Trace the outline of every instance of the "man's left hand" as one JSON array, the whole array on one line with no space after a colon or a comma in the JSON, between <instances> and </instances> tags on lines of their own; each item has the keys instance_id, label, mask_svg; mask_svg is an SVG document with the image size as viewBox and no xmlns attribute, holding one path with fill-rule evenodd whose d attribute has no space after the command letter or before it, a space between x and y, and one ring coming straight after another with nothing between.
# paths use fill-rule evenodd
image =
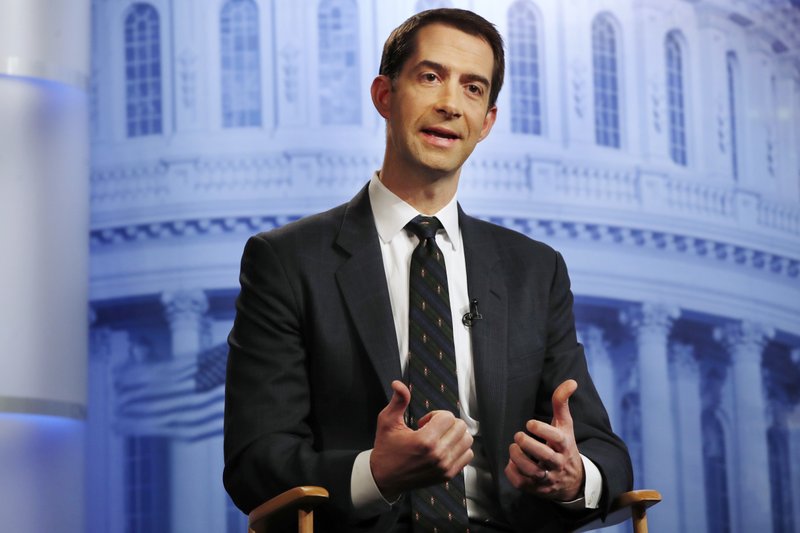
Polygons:
<instances>
[{"instance_id":1,"label":"man's left hand","mask_svg":"<svg viewBox=\"0 0 800 533\"><path fill-rule=\"evenodd\" d=\"M514 487L546 499L565 502L574 500L581 495L584 482L584 469L574 436L573 423L568 404L569 398L578 388L577 382L570 379L562 383L557 387L552 396L553 416L551 424L535 420L529 420L526 425L528 432L542 439L543 443L522 432L515 433L514 441L509 448L510 458L505 470L506 476Z\"/></svg>"}]
</instances>

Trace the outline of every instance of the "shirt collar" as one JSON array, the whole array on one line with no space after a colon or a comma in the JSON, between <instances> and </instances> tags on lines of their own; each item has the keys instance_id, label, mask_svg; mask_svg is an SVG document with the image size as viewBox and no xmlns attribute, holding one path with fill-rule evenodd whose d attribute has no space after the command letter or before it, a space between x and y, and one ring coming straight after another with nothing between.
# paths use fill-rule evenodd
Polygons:
<instances>
[{"instance_id":1,"label":"shirt collar","mask_svg":"<svg viewBox=\"0 0 800 533\"><path fill-rule=\"evenodd\" d=\"M402 231L406 224L419 214L423 214L427 216L436 216L441 222L445 232L445 240L451 244L454 251L458 250L461 244L461 238L458 221L457 195L437 213L420 213L413 207L397 196L382 183L377 170L373 175L369 185L369 196L377 231L382 241L386 244Z\"/></svg>"}]
</instances>

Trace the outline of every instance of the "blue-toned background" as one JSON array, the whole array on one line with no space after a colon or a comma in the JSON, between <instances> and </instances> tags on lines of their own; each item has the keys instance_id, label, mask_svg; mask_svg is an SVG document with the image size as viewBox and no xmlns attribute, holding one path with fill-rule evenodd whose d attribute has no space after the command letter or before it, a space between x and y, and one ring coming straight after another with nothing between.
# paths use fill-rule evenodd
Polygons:
<instances>
[{"instance_id":1,"label":"blue-toned background","mask_svg":"<svg viewBox=\"0 0 800 533\"><path fill-rule=\"evenodd\" d=\"M229 501L221 484L225 341L234 313L239 258L247 236L348 200L381 164L384 123L372 107L368 92L387 33L416 10L445 5L473 9L495 23L506 39L508 68L495 128L464 168L459 198L466 211L520 231L562 250L571 272L579 333L597 386L634 459L637 486L660 489L665 500L650 513L653 531L800 533L800 203L800 7L788 0L456 0L452 1L278 0L95 0L91 3L90 166L90 337L85 431L87 532L246 531L245 518Z\"/></svg>"}]
</instances>

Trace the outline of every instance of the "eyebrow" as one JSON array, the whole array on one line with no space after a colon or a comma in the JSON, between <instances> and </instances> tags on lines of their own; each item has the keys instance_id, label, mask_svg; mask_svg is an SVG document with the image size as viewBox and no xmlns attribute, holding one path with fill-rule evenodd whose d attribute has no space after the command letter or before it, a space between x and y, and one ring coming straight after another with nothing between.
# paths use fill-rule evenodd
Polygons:
<instances>
[{"instance_id":1,"label":"eyebrow","mask_svg":"<svg viewBox=\"0 0 800 533\"><path fill-rule=\"evenodd\" d=\"M448 67L435 61L427 60L422 60L415 66L415 70L426 67L439 72L443 72L449 75L452 70ZM485 77L481 75L472 73L465 73L460 78L461 82L480 83L484 84L487 88L491 87L490 81Z\"/></svg>"}]
</instances>

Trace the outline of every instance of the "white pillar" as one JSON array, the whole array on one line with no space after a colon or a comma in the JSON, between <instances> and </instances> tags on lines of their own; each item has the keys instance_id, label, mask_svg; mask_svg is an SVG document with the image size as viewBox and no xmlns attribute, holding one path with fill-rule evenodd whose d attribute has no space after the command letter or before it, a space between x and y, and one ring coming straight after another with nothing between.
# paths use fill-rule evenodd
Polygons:
<instances>
[{"instance_id":1,"label":"white pillar","mask_svg":"<svg viewBox=\"0 0 800 533\"><path fill-rule=\"evenodd\" d=\"M201 349L201 341L205 316L208 309L208 300L203 290L181 290L162 293L161 300L165 310L165 314L171 331L171 340L172 358L177 359L196 360L198 354Z\"/></svg>"},{"instance_id":2,"label":"white pillar","mask_svg":"<svg viewBox=\"0 0 800 533\"><path fill-rule=\"evenodd\" d=\"M171 524L173 532L194 531L223 531L225 527L225 502L221 479L222 450L218 439L204 439L196 441L173 438L170 445L171 471L170 480ZM199 352L205 347L203 341L208 301L203 290L184 290L164 293L162 299L172 338L172 358L185 360L196 365Z\"/></svg>"},{"instance_id":3,"label":"white pillar","mask_svg":"<svg viewBox=\"0 0 800 533\"><path fill-rule=\"evenodd\" d=\"M592 379L613 424L616 423L617 403L615 381L613 366L607 343L604 337L603 328L593 324L579 324L578 329L580 340L584 345L587 361Z\"/></svg>"},{"instance_id":4,"label":"white pillar","mask_svg":"<svg viewBox=\"0 0 800 533\"><path fill-rule=\"evenodd\" d=\"M632 328L638 351L640 405L642 414L641 422L643 470L636 486L657 489L662 493L663 501L659 506L653 509L651 521L656 524L654 528L663 531L680 531L679 511L680 513L677 461L677 443L668 374L668 354L667 350L668 336L673 322L680 314L678 309L658 304L645 303L640 307L635 307L622 313L621 320Z\"/></svg>"},{"instance_id":5,"label":"white pillar","mask_svg":"<svg viewBox=\"0 0 800 533\"><path fill-rule=\"evenodd\" d=\"M714 332L715 338L727 348L731 357L731 375L734 409L732 420L734 424L735 461L736 467L732 473L733 501L730 506L738 516L739 529L743 532L772 532L771 493L767 430L767 413L761 364L764 347L775 331L758 323L744 322L718 328Z\"/></svg>"},{"instance_id":6,"label":"white pillar","mask_svg":"<svg viewBox=\"0 0 800 533\"><path fill-rule=\"evenodd\" d=\"M4 531L84 531L84 415L86 406L88 245L88 142L86 112L86 79L89 68L89 1L10 0L3 3L0 18L0 232L0 347L0 466L0 515Z\"/></svg>"},{"instance_id":7,"label":"white pillar","mask_svg":"<svg viewBox=\"0 0 800 533\"><path fill-rule=\"evenodd\" d=\"M676 343L671 346L671 367L674 378L673 396L676 402L677 418L676 433L677 439L676 443L679 454L679 479L681 512L680 517L683 521L680 525L680 531L707 532L705 482L703 477L704 469L702 438L702 403L700 395L700 375L698 362L694 355L694 347L686 344Z\"/></svg>"}]
</instances>

